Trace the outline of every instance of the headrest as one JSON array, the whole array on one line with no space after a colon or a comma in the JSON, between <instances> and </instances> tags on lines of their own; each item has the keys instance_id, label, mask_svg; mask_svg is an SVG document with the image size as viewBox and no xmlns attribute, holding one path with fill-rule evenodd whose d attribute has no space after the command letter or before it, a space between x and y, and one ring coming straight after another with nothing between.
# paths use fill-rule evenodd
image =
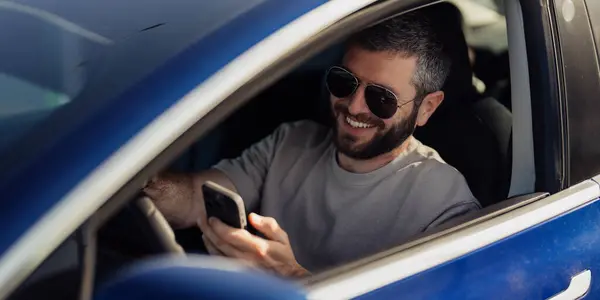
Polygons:
<instances>
[{"instance_id":1,"label":"headrest","mask_svg":"<svg viewBox=\"0 0 600 300\"><path fill-rule=\"evenodd\" d=\"M443 47L443 51L451 59L451 68L443 89L446 95L445 100L438 110L446 109L450 105L468 105L475 100L477 93L472 83L472 79L473 73L468 54L468 48L463 30L463 24L462 15L459 9L453 4L446 2L432 5L422 9L421 12L427 17Z\"/></svg>"}]
</instances>

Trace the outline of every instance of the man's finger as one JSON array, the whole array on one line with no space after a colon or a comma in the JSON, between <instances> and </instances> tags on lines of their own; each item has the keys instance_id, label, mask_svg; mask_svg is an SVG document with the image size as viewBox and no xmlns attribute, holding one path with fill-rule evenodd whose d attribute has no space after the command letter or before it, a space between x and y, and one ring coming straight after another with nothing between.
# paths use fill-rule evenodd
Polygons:
<instances>
[{"instance_id":1,"label":"man's finger","mask_svg":"<svg viewBox=\"0 0 600 300\"><path fill-rule=\"evenodd\" d=\"M202 238L205 246L207 250L210 255L224 256L224 253L223 253L215 247L213 243L204 235L202 235Z\"/></svg>"},{"instance_id":2,"label":"man's finger","mask_svg":"<svg viewBox=\"0 0 600 300\"><path fill-rule=\"evenodd\" d=\"M208 237L203 236L207 250L210 248L209 252L211 255L213 251L217 255L225 256L233 258L237 258L248 262L255 266L261 264L258 262L256 260L257 257L254 252L246 252L236 248L236 247L226 242L219 244L218 246L213 244Z\"/></svg>"},{"instance_id":3,"label":"man's finger","mask_svg":"<svg viewBox=\"0 0 600 300\"><path fill-rule=\"evenodd\" d=\"M216 236L227 243L242 251L249 252L260 257L266 256L268 248L268 241L250 234L248 231L241 229L233 228L227 225L215 218L211 218L209 221L209 225Z\"/></svg>"},{"instance_id":4,"label":"man's finger","mask_svg":"<svg viewBox=\"0 0 600 300\"><path fill-rule=\"evenodd\" d=\"M222 252L221 249L226 242L221 239L215 232L211 226L203 223L199 222L199 225L201 229L203 234L203 238L204 238L210 242L215 248Z\"/></svg>"},{"instance_id":5,"label":"man's finger","mask_svg":"<svg viewBox=\"0 0 600 300\"><path fill-rule=\"evenodd\" d=\"M207 228L208 227L205 221L200 218L198 220L197 218L197 222L196 220L198 226L203 233Z\"/></svg>"},{"instance_id":6,"label":"man's finger","mask_svg":"<svg viewBox=\"0 0 600 300\"><path fill-rule=\"evenodd\" d=\"M251 213L249 217L250 217L250 221L254 227L262 233L269 239L283 243L288 245L289 241L286 232L282 230L275 219L268 217L264 217L254 213Z\"/></svg>"},{"instance_id":7,"label":"man's finger","mask_svg":"<svg viewBox=\"0 0 600 300\"><path fill-rule=\"evenodd\" d=\"M232 245L226 242L222 243L214 246L221 252L225 256L233 258L246 259L248 258L248 256L245 252L241 251Z\"/></svg>"},{"instance_id":8,"label":"man's finger","mask_svg":"<svg viewBox=\"0 0 600 300\"><path fill-rule=\"evenodd\" d=\"M208 227L204 233L203 237L215 250L219 252L224 256L236 258L247 259L249 256L241 249L237 248L228 241L221 238L212 228Z\"/></svg>"},{"instance_id":9,"label":"man's finger","mask_svg":"<svg viewBox=\"0 0 600 300\"><path fill-rule=\"evenodd\" d=\"M207 239L211 241L214 247L227 256L239 258L246 258L249 256L243 253L248 251L252 254L256 253L254 241L245 236L246 234L251 236L247 231L230 227L215 218L211 218L208 225L201 225L204 229L203 231ZM243 238L239 237L243 236Z\"/></svg>"}]
</instances>

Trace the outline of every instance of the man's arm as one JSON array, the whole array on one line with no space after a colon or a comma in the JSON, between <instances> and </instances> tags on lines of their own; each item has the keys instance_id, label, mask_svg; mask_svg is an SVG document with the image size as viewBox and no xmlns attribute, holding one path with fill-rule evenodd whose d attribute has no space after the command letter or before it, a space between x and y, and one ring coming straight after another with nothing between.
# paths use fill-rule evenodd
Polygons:
<instances>
[{"instance_id":1,"label":"man's arm","mask_svg":"<svg viewBox=\"0 0 600 300\"><path fill-rule=\"evenodd\" d=\"M427 231L461 216L477 210L481 208L480 204L471 192L466 180L458 170L448 165L438 165L430 170L426 177L426 183L421 185L428 188L422 190L422 195L423 203L428 203L428 209L432 214L429 215L430 221L422 230ZM433 183L435 188L431 188Z\"/></svg>"},{"instance_id":2,"label":"man's arm","mask_svg":"<svg viewBox=\"0 0 600 300\"><path fill-rule=\"evenodd\" d=\"M174 228L184 228L195 226L199 218L204 222L205 213L203 197L201 188L204 182L210 180L240 194L247 208L253 208L260 200L260 192L272 160L275 154L278 143L291 128L290 124L284 124L273 133L245 150L240 156L234 159L224 159L210 169L199 173L187 174L164 173L151 180L144 191Z\"/></svg>"},{"instance_id":3,"label":"man's arm","mask_svg":"<svg viewBox=\"0 0 600 300\"><path fill-rule=\"evenodd\" d=\"M209 253L242 259L262 268L273 271L283 276L298 277L309 276L309 272L297 263L287 233L280 228L275 219L251 214L248 221L269 239L265 239L253 235L244 229L231 228L215 218L209 223L206 217L203 196L201 190L203 183L209 180L237 192L235 187L231 181L223 172L216 169L211 169L206 171L194 174L186 174L164 173L152 179L143 190L151 198L157 207L174 228L185 228L198 225L204 234L203 239Z\"/></svg>"},{"instance_id":4,"label":"man's arm","mask_svg":"<svg viewBox=\"0 0 600 300\"><path fill-rule=\"evenodd\" d=\"M237 191L234 185L228 177L222 172L216 169L210 169L199 173L163 173L150 180L143 190L146 195L152 199L157 208L165 217L172 227L178 229L196 226L199 219L203 222L206 222L206 216L201 186L209 180L219 184L233 191Z\"/></svg>"}]
</instances>

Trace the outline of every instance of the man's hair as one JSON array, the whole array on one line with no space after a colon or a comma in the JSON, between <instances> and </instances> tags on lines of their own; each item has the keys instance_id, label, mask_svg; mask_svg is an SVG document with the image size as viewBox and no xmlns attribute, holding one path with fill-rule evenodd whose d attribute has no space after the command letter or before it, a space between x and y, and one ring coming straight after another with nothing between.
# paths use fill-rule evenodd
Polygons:
<instances>
[{"instance_id":1,"label":"man's hair","mask_svg":"<svg viewBox=\"0 0 600 300\"><path fill-rule=\"evenodd\" d=\"M416 101L420 101L426 95L442 88L450 69L450 60L442 51L442 45L426 17L421 13L415 11L392 18L354 34L348 41L349 46L356 46L369 51L386 51L406 57L417 57L417 66L411 82L417 90Z\"/></svg>"}]
</instances>

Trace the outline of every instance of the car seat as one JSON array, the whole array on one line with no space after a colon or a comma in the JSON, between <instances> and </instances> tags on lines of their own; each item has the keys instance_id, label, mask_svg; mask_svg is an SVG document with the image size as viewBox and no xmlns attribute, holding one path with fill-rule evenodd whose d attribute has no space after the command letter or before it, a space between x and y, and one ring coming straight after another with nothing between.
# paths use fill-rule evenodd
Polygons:
<instances>
[{"instance_id":1,"label":"car seat","mask_svg":"<svg viewBox=\"0 0 600 300\"><path fill-rule=\"evenodd\" d=\"M473 74L468 55L468 48L462 28L462 16L457 7L445 2L424 8L423 12L428 18L443 45L443 50L450 58L452 62L451 70L443 88L445 99L426 125L417 129L415 136L425 144L437 150L445 161L459 170L467 180L472 192L482 205L487 206L507 197L510 180L510 139L512 123L512 117L509 111L496 100L490 97L483 98L476 90L472 83Z\"/></svg>"}]
</instances>

